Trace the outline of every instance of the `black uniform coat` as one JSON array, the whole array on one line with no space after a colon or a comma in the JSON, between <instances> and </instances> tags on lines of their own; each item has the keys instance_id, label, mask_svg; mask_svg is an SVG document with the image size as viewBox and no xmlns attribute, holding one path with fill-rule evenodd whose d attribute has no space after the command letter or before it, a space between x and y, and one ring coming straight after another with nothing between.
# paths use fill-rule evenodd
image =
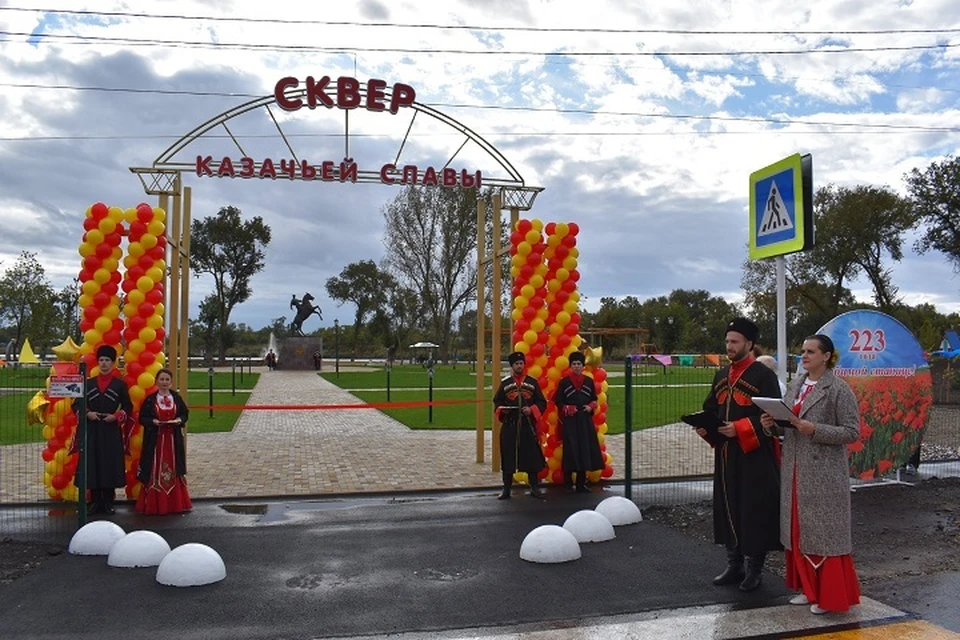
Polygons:
<instances>
[{"instance_id":1,"label":"black uniform coat","mask_svg":"<svg viewBox=\"0 0 960 640\"><path fill-rule=\"evenodd\" d=\"M558 416L561 421L563 448L562 466L564 472L595 470L604 469L604 463L595 426L593 422L593 413L584 411L584 407L590 407L596 412L598 399L593 378L582 376L582 384L578 390L572 379L568 376L560 381L553 399L558 411Z\"/></svg>"},{"instance_id":2,"label":"black uniform coat","mask_svg":"<svg viewBox=\"0 0 960 640\"><path fill-rule=\"evenodd\" d=\"M149 484L159 427L152 422L156 417L156 400L159 392L155 392L143 400L139 416L139 423L145 428L137 478L145 485ZM181 396L176 392L171 390L176 407L176 418L182 419L182 424L173 428L174 444L175 451L176 475L181 477L186 475L185 454L185 445L183 433L183 427L187 422L189 411Z\"/></svg>"},{"instance_id":3,"label":"black uniform coat","mask_svg":"<svg viewBox=\"0 0 960 640\"><path fill-rule=\"evenodd\" d=\"M91 412L116 415L121 411L125 413L117 421L111 422L87 419L86 462L86 489L112 489L125 486L123 427L126 419L132 412L132 405L126 383L122 379L115 377L111 379L105 391L101 393L96 376L86 380L85 387L87 411ZM75 475L77 483L82 470L78 465ZM79 411L79 402L75 401L73 405L74 411Z\"/></svg>"},{"instance_id":4,"label":"black uniform coat","mask_svg":"<svg viewBox=\"0 0 960 640\"><path fill-rule=\"evenodd\" d=\"M750 358L750 362L731 386L729 366L720 369L714 379L711 390L703 405L704 410L727 422L733 422L736 428L736 438L727 438L714 429L708 430L706 438L715 449L714 491L713 496L715 542L736 549L748 556L781 549L779 537L779 500L780 470L774 447L779 445L775 435L764 431L759 419L762 411L750 401L753 396L781 397L778 379L774 371Z\"/></svg>"},{"instance_id":5,"label":"black uniform coat","mask_svg":"<svg viewBox=\"0 0 960 640\"><path fill-rule=\"evenodd\" d=\"M539 443L536 426L546 409L547 402L536 380L528 375L518 379L511 375L503 379L493 399L497 416L502 424L500 435L501 464L504 475L519 470L535 475L547 465ZM527 406L531 408L530 416L523 415L520 409Z\"/></svg>"}]
</instances>

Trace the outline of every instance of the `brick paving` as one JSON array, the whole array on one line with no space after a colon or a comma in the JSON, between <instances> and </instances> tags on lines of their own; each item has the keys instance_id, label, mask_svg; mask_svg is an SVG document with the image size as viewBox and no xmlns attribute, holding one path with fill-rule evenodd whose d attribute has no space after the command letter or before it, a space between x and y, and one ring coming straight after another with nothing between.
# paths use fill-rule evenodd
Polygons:
<instances>
[{"instance_id":1,"label":"brick paving","mask_svg":"<svg viewBox=\"0 0 960 640\"><path fill-rule=\"evenodd\" d=\"M187 444L188 482L193 498L231 498L273 496L304 496L367 492L389 492L498 487L501 477L491 469L491 431L485 431L484 463L476 463L476 433L472 430L412 430L376 409L346 409L338 410L253 410L243 412L232 432L189 434ZM687 426L672 425L633 434L633 480L710 473L713 454ZM359 398L310 372L278 370L261 374L248 402L252 405L285 405L363 404ZM36 502L46 499L42 478L41 444L0 446L0 503ZM607 437L607 449L613 458L614 480L623 479L624 436Z\"/></svg>"}]
</instances>

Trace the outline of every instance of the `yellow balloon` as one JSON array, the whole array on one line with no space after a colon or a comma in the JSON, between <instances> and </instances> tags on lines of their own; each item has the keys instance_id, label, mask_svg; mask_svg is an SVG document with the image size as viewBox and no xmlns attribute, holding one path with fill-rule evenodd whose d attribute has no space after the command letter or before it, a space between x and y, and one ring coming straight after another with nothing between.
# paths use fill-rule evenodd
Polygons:
<instances>
[{"instance_id":1,"label":"yellow balloon","mask_svg":"<svg viewBox=\"0 0 960 640\"><path fill-rule=\"evenodd\" d=\"M525 237L525 241L532 245L537 243L541 240L540 232L532 229L526 233Z\"/></svg>"},{"instance_id":2,"label":"yellow balloon","mask_svg":"<svg viewBox=\"0 0 960 640\"><path fill-rule=\"evenodd\" d=\"M149 233L145 233L140 237L140 242L144 248L148 250L152 248L157 245L158 241L157 237L154 235Z\"/></svg>"},{"instance_id":3,"label":"yellow balloon","mask_svg":"<svg viewBox=\"0 0 960 640\"><path fill-rule=\"evenodd\" d=\"M532 219L531 222L532 228L539 233L543 231L543 224L542 220L538 219Z\"/></svg>"},{"instance_id":4,"label":"yellow balloon","mask_svg":"<svg viewBox=\"0 0 960 640\"><path fill-rule=\"evenodd\" d=\"M93 296L100 292L101 285L94 280L89 280L84 282L81 289L84 293L90 296Z\"/></svg>"},{"instance_id":5,"label":"yellow balloon","mask_svg":"<svg viewBox=\"0 0 960 640\"><path fill-rule=\"evenodd\" d=\"M138 306L130 302L124 305L123 310L124 315L129 318L136 316L138 311Z\"/></svg>"},{"instance_id":6,"label":"yellow balloon","mask_svg":"<svg viewBox=\"0 0 960 640\"><path fill-rule=\"evenodd\" d=\"M605 393L599 393L597 397L597 401L599 406L604 406L607 402L607 394Z\"/></svg>"},{"instance_id":7,"label":"yellow balloon","mask_svg":"<svg viewBox=\"0 0 960 640\"><path fill-rule=\"evenodd\" d=\"M84 340L86 343L94 346L98 344L102 341L102 333L94 329L88 329L84 334Z\"/></svg>"},{"instance_id":8,"label":"yellow balloon","mask_svg":"<svg viewBox=\"0 0 960 640\"><path fill-rule=\"evenodd\" d=\"M84 241L94 246L101 244L104 240L104 234L98 229L92 229L88 231L84 234Z\"/></svg>"},{"instance_id":9,"label":"yellow balloon","mask_svg":"<svg viewBox=\"0 0 960 640\"><path fill-rule=\"evenodd\" d=\"M564 259L562 264L565 269L571 271L577 268L578 264L577 258L568 257Z\"/></svg>"},{"instance_id":10,"label":"yellow balloon","mask_svg":"<svg viewBox=\"0 0 960 640\"><path fill-rule=\"evenodd\" d=\"M134 339L129 342L127 346L127 350L134 356L142 352L145 348L144 342L138 339Z\"/></svg>"},{"instance_id":11,"label":"yellow balloon","mask_svg":"<svg viewBox=\"0 0 960 640\"><path fill-rule=\"evenodd\" d=\"M607 423L605 421L598 429L599 433L604 435L608 433L609 428Z\"/></svg>"},{"instance_id":12,"label":"yellow balloon","mask_svg":"<svg viewBox=\"0 0 960 640\"><path fill-rule=\"evenodd\" d=\"M525 256L517 255L513 255L511 258L511 262L512 266L521 267L527 262Z\"/></svg>"},{"instance_id":13,"label":"yellow balloon","mask_svg":"<svg viewBox=\"0 0 960 640\"><path fill-rule=\"evenodd\" d=\"M134 386L130 387L129 392L130 398L133 403L138 403L142 402L145 397L145 390L139 386Z\"/></svg>"},{"instance_id":14,"label":"yellow balloon","mask_svg":"<svg viewBox=\"0 0 960 640\"><path fill-rule=\"evenodd\" d=\"M518 309L523 309L529 305L529 299L521 295L514 299L514 307Z\"/></svg>"},{"instance_id":15,"label":"yellow balloon","mask_svg":"<svg viewBox=\"0 0 960 640\"><path fill-rule=\"evenodd\" d=\"M152 267L145 272L146 277L149 277L153 282L157 282L162 281L164 275L164 271L156 267Z\"/></svg>"},{"instance_id":16,"label":"yellow balloon","mask_svg":"<svg viewBox=\"0 0 960 640\"><path fill-rule=\"evenodd\" d=\"M562 460L554 458L555 457L550 457L547 461L548 468L552 471L559 469L561 464L562 464Z\"/></svg>"},{"instance_id":17,"label":"yellow balloon","mask_svg":"<svg viewBox=\"0 0 960 640\"><path fill-rule=\"evenodd\" d=\"M531 244L525 241L523 241L517 244L517 255L525 257L531 253L532 249Z\"/></svg>"},{"instance_id":18,"label":"yellow balloon","mask_svg":"<svg viewBox=\"0 0 960 640\"><path fill-rule=\"evenodd\" d=\"M155 306L155 313L156 315L160 315L162 317L164 314L165 308L163 303L157 303Z\"/></svg>"},{"instance_id":19,"label":"yellow balloon","mask_svg":"<svg viewBox=\"0 0 960 640\"><path fill-rule=\"evenodd\" d=\"M153 207L154 220L164 222L165 222L166 218L166 213L164 209L160 207Z\"/></svg>"},{"instance_id":20,"label":"yellow balloon","mask_svg":"<svg viewBox=\"0 0 960 640\"><path fill-rule=\"evenodd\" d=\"M81 309L85 308L93 304L93 296L89 294L81 294L78 299L78 303Z\"/></svg>"},{"instance_id":21,"label":"yellow balloon","mask_svg":"<svg viewBox=\"0 0 960 640\"><path fill-rule=\"evenodd\" d=\"M524 334L523 339L526 344L531 345L535 344L538 340L538 335L535 331L531 330L527 330Z\"/></svg>"},{"instance_id":22,"label":"yellow balloon","mask_svg":"<svg viewBox=\"0 0 960 640\"><path fill-rule=\"evenodd\" d=\"M609 387L609 383L605 380L601 383L601 390L604 394L605 393L607 392Z\"/></svg>"},{"instance_id":23,"label":"yellow balloon","mask_svg":"<svg viewBox=\"0 0 960 640\"><path fill-rule=\"evenodd\" d=\"M546 327L545 322L542 318L538 317L532 320L530 324L530 328L540 334Z\"/></svg>"},{"instance_id":24,"label":"yellow balloon","mask_svg":"<svg viewBox=\"0 0 960 640\"><path fill-rule=\"evenodd\" d=\"M522 317L522 310L519 308L514 308L511 312L511 316L514 322L519 321Z\"/></svg>"},{"instance_id":25,"label":"yellow balloon","mask_svg":"<svg viewBox=\"0 0 960 640\"><path fill-rule=\"evenodd\" d=\"M154 285L154 281L150 278L146 276L141 276L137 281L136 286L141 292L145 293L151 290Z\"/></svg>"},{"instance_id":26,"label":"yellow balloon","mask_svg":"<svg viewBox=\"0 0 960 640\"><path fill-rule=\"evenodd\" d=\"M547 373L547 377L549 381L555 382L559 380L561 376L561 371L555 367L549 369Z\"/></svg>"},{"instance_id":27,"label":"yellow balloon","mask_svg":"<svg viewBox=\"0 0 960 640\"><path fill-rule=\"evenodd\" d=\"M165 353L161 352L156 354L155 364L159 364L161 369L166 363L166 358ZM156 372L152 372L155 374L156 376Z\"/></svg>"},{"instance_id":28,"label":"yellow balloon","mask_svg":"<svg viewBox=\"0 0 960 640\"><path fill-rule=\"evenodd\" d=\"M119 266L119 262L116 258L112 257L105 258L102 262L102 268L105 269L112 274L114 272L118 270Z\"/></svg>"},{"instance_id":29,"label":"yellow balloon","mask_svg":"<svg viewBox=\"0 0 960 640\"><path fill-rule=\"evenodd\" d=\"M147 372L143 372L137 379L137 385L144 389L148 389L154 385L155 379L153 375Z\"/></svg>"},{"instance_id":30,"label":"yellow balloon","mask_svg":"<svg viewBox=\"0 0 960 640\"><path fill-rule=\"evenodd\" d=\"M568 300L564 303L563 308L564 312L571 314L577 312L578 308L577 303L571 300Z\"/></svg>"},{"instance_id":31,"label":"yellow balloon","mask_svg":"<svg viewBox=\"0 0 960 640\"><path fill-rule=\"evenodd\" d=\"M95 345L88 343L84 341L78 347L78 351L81 355L85 355L93 353L93 350Z\"/></svg>"},{"instance_id":32,"label":"yellow balloon","mask_svg":"<svg viewBox=\"0 0 960 640\"><path fill-rule=\"evenodd\" d=\"M45 425L42 430L42 437L46 440L53 438L55 434L55 428L50 425Z\"/></svg>"},{"instance_id":33,"label":"yellow balloon","mask_svg":"<svg viewBox=\"0 0 960 640\"><path fill-rule=\"evenodd\" d=\"M167 265L165 260L161 259L160 260L156 260L153 265L154 267L159 269L163 272L166 272Z\"/></svg>"},{"instance_id":34,"label":"yellow balloon","mask_svg":"<svg viewBox=\"0 0 960 640\"><path fill-rule=\"evenodd\" d=\"M147 225L147 229L148 233L154 236L162 236L165 230L165 226L163 222L156 220L154 220Z\"/></svg>"},{"instance_id":35,"label":"yellow balloon","mask_svg":"<svg viewBox=\"0 0 960 640\"><path fill-rule=\"evenodd\" d=\"M156 332L153 328L147 327L143 327L140 331L138 335L139 339L144 343L148 343L154 341L156 338Z\"/></svg>"},{"instance_id":36,"label":"yellow balloon","mask_svg":"<svg viewBox=\"0 0 960 640\"><path fill-rule=\"evenodd\" d=\"M94 327L98 332L104 333L110 330L113 324L111 319L101 316L94 321Z\"/></svg>"},{"instance_id":37,"label":"yellow balloon","mask_svg":"<svg viewBox=\"0 0 960 640\"><path fill-rule=\"evenodd\" d=\"M598 438L598 442L602 447L606 442L606 438L604 433L599 431L599 428L597 436ZM604 426L606 425L602 425L600 426Z\"/></svg>"},{"instance_id":38,"label":"yellow balloon","mask_svg":"<svg viewBox=\"0 0 960 640\"><path fill-rule=\"evenodd\" d=\"M108 217L100 220L98 224L98 229L102 234L106 235L112 233L116 230L116 222Z\"/></svg>"},{"instance_id":39,"label":"yellow balloon","mask_svg":"<svg viewBox=\"0 0 960 640\"><path fill-rule=\"evenodd\" d=\"M84 258L95 254L96 250L95 245L88 242L84 242L79 245L78 249L78 253Z\"/></svg>"},{"instance_id":40,"label":"yellow balloon","mask_svg":"<svg viewBox=\"0 0 960 640\"><path fill-rule=\"evenodd\" d=\"M127 251L130 256L134 258L138 258L144 255L145 251L144 246L139 242L133 241L128 244Z\"/></svg>"},{"instance_id":41,"label":"yellow balloon","mask_svg":"<svg viewBox=\"0 0 960 640\"><path fill-rule=\"evenodd\" d=\"M536 292L533 286L529 284L522 286L520 293L523 297L530 298L534 297Z\"/></svg>"},{"instance_id":42,"label":"yellow balloon","mask_svg":"<svg viewBox=\"0 0 960 640\"><path fill-rule=\"evenodd\" d=\"M520 271L519 267L513 266L512 265L510 269L511 279L515 279L520 275Z\"/></svg>"},{"instance_id":43,"label":"yellow balloon","mask_svg":"<svg viewBox=\"0 0 960 640\"><path fill-rule=\"evenodd\" d=\"M542 367L535 364L528 369L528 375L534 378L539 378L542 373ZM517 343L522 344L526 345L526 343Z\"/></svg>"},{"instance_id":44,"label":"yellow balloon","mask_svg":"<svg viewBox=\"0 0 960 640\"><path fill-rule=\"evenodd\" d=\"M521 352L519 353L528 354L530 345L525 342L521 341L514 344L514 351Z\"/></svg>"},{"instance_id":45,"label":"yellow balloon","mask_svg":"<svg viewBox=\"0 0 960 640\"><path fill-rule=\"evenodd\" d=\"M132 255L128 255L123 258L123 264L126 269L130 269L138 264L138 258Z\"/></svg>"},{"instance_id":46,"label":"yellow balloon","mask_svg":"<svg viewBox=\"0 0 960 640\"><path fill-rule=\"evenodd\" d=\"M136 451L142 449L143 436L141 432L134 435L130 438L130 445L132 450Z\"/></svg>"},{"instance_id":47,"label":"yellow balloon","mask_svg":"<svg viewBox=\"0 0 960 640\"><path fill-rule=\"evenodd\" d=\"M558 246L562 243L562 238L556 235L552 235L547 238L547 243L548 247L554 248Z\"/></svg>"},{"instance_id":48,"label":"yellow balloon","mask_svg":"<svg viewBox=\"0 0 960 640\"><path fill-rule=\"evenodd\" d=\"M60 490L54 488L54 487L50 486L47 490L48 496L53 499L60 497Z\"/></svg>"},{"instance_id":49,"label":"yellow balloon","mask_svg":"<svg viewBox=\"0 0 960 640\"><path fill-rule=\"evenodd\" d=\"M514 480L519 483L523 484L528 483L528 476L526 472L519 471L514 473Z\"/></svg>"},{"instance_id":50,"label":"yellow balloon","mask_svg":"<svg viewBox=\"0 0 960 640\"><path fill-rule=\"evenodd\" d=\"M547 284L547 290L552 293L556 293L562 288L562 284L559 280L555 279L551 279Z\"/></svg>"},{"instance_id":51,"label":"yellow balloon","mask_svg":"<svg viewBox=\"0 0 960 640\"><path fill-rule=\"evenodd\" d=\"M566 281L569 277L569 271L561 267L557 270L555 275L556 279L562 282Z\"/></svg>"},{"instance_id":52,"label":"yellow balloon","mask_svg":"<svg viewBox=\"0 0 960 640\"><path fill-rule=\"evenodd\" d=\"M116 224L122 222L124 218L124 212L122 208L115 206L113 206L108 208L108 218Z\"/></svg>"},{"instance_id":53,"label":"yellow balloon","mask_svg":"<svg viewBox=\"0 0 960 640\"><path fill-rule=\"evenodd\" d=\"M138 216L136 208L131 207L124 210L124 218L126 222L131 223L137 220Z\"/></svg>"},{"instance_id":54,"label":"yellow balloon","mask_svg":"<svg viewBox=\"0 0 960 640\"><path fill-rule=\"evenodd\" d=\"M569 228L567 224L562 222L555 225L555 232L558 237L562 238L568 235L569 231Z\"/></svg>"},{"instance_id":55,"label":"yellow balloon","mask_svg":"<svg viewBox=\"0 0 960 640\"><path fill-rule=\"evenodd\" d=\"M564 330L563 326L556 322L555 322L550 325L549 330L550 335L554 337L554 338L562 334Z\"/></svg>"},{"instance_id":56,"label":"yellow balloon","mask_svg":"<svg viewBox=\"0 0 960 640\"><path fill-rule=\"evenodd\" d=\"M530 277L529 284L536 289L543 287L545 283L543 276L535 273Z\"/></svg>"},{"instance_id":57,"label":"yellow balloon","mask_svg":"<svg viewBox=\"0 0 960 640\"><path fill-rule=\"evenodd\" d=\"M160 362L156 361L155 362L146 367L146 371L152 375L156 376L159 371L164 366Z\"/></svg>"},{"instance_id":58,"label":"yellow balloon","mask_svg":"<svg viewBox=\"0 0 960 640\"><path fill-rule=\"evenodd\" d=\"M62 466L64 464L67 462L68 454L67 449L61 448L54 453L53 459Z\"/></svg>"},{"instance_id":59,"label":"yellow balloon","mask_svg":"<svg viewBox=\"0 0 960 640\"><path fill-rule=\"evenodd\" d=\"M556 317L556 322L562 326L566 326L570 321L570 314L565 311L560 311Z\"/></svg>"},{"instance_id":60,"label":"yellow balloon","mask_svg":"<svg viewBox=\"0 0 960 640\"><path fill-rule=\"evenodd\" d=\"M106 318L113 319L119 317L120 313L120 309L118 305L114 304L109 304L103 310L103 314Z\"/></svg>"},{"instance_id":61,"label":"yellow balloon","mask_svg":"<svg viewBox=\"0 0 960 640\"><path fill-rule=\"evenodd\" d=\"M154 314L147 319L147 326L154 329L158 329L163 326L164 319L162 315Z\"/></svg>"},{"instance_id":62,"label":"yellow balloon","mask_svg":"<svg viewBox=\"0 0 960 640\"><path fill-rule=\"evenodd\" d=\"M133 305L137 307L145 301L145 293L137 289L132 289L127 295L127 303Z\"/></svg>"},{"instance_id":63,"label":"yellow balloon","mask_svg":"<svg viewBox=\"0 0 960 640\"><path fill-rule=\"evenodd\" d=\"M560 370L561 372L566 369L569 365L569 359L565 356L560 356L556 358L555 363L556 368Z\"/></svg>"}]
</instances>

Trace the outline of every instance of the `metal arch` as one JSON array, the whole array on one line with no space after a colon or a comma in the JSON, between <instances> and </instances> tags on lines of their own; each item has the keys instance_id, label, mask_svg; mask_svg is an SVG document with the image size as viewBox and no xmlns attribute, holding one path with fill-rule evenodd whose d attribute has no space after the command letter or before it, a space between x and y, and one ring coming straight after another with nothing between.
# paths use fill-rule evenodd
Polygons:
<instances>
[{"instance_id":1,"label":"metal arch","mask_svg":"<svg viewBox=\"0 0 960 640\"><path fill-rule=\"evenodd\" d=\"M236 117L265 106L282 139L290 146L279 124L269 109L269 105L276 102L276 95L268 95L242 104L221 113L196 127L161 153L153 162L153 169L158 170L183 171L193 164L174 161L174 157L196 140L214 128L221 125L226 129L226 122ZM475 143L500 165L508 174L510 178L493 178L484 182L507 189L525 187L525 181L516 169L498 149L468 127L455 119L424 104L413 102L411 106L418 112L424 113L462 133ZM287 89L283 95L288 98L302 98L306 96L306 87ZM392 90L386 87L383 91L385 98L392 98ZM366 83L361 83L359 94L366 96ZM329 89L324 92L332 97L335 93L335 89ZM234 142L239 148L239 144L234 138Z\"/></svg>"}]
</instances>

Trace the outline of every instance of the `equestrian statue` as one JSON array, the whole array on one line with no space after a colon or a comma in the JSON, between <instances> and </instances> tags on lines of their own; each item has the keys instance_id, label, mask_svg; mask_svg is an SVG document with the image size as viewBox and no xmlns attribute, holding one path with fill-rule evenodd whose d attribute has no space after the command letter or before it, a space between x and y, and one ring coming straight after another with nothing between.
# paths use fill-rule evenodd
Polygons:
<instances>
[{"instance_id":1,"label":"equestrian statue","mask_svg":"<svg viewBox=\"0 0 960 640\"><path fill-rule=\"evenodd\" d=\"M294 335L304 336L302 325L305 320L315 313L322 321L322 312L319 306L313 304L314 297L307 291L302 300L298 299L295 294L292 297L289 308L298 310L296 315L289 328Z\"/></svg>"}]
</instances>

